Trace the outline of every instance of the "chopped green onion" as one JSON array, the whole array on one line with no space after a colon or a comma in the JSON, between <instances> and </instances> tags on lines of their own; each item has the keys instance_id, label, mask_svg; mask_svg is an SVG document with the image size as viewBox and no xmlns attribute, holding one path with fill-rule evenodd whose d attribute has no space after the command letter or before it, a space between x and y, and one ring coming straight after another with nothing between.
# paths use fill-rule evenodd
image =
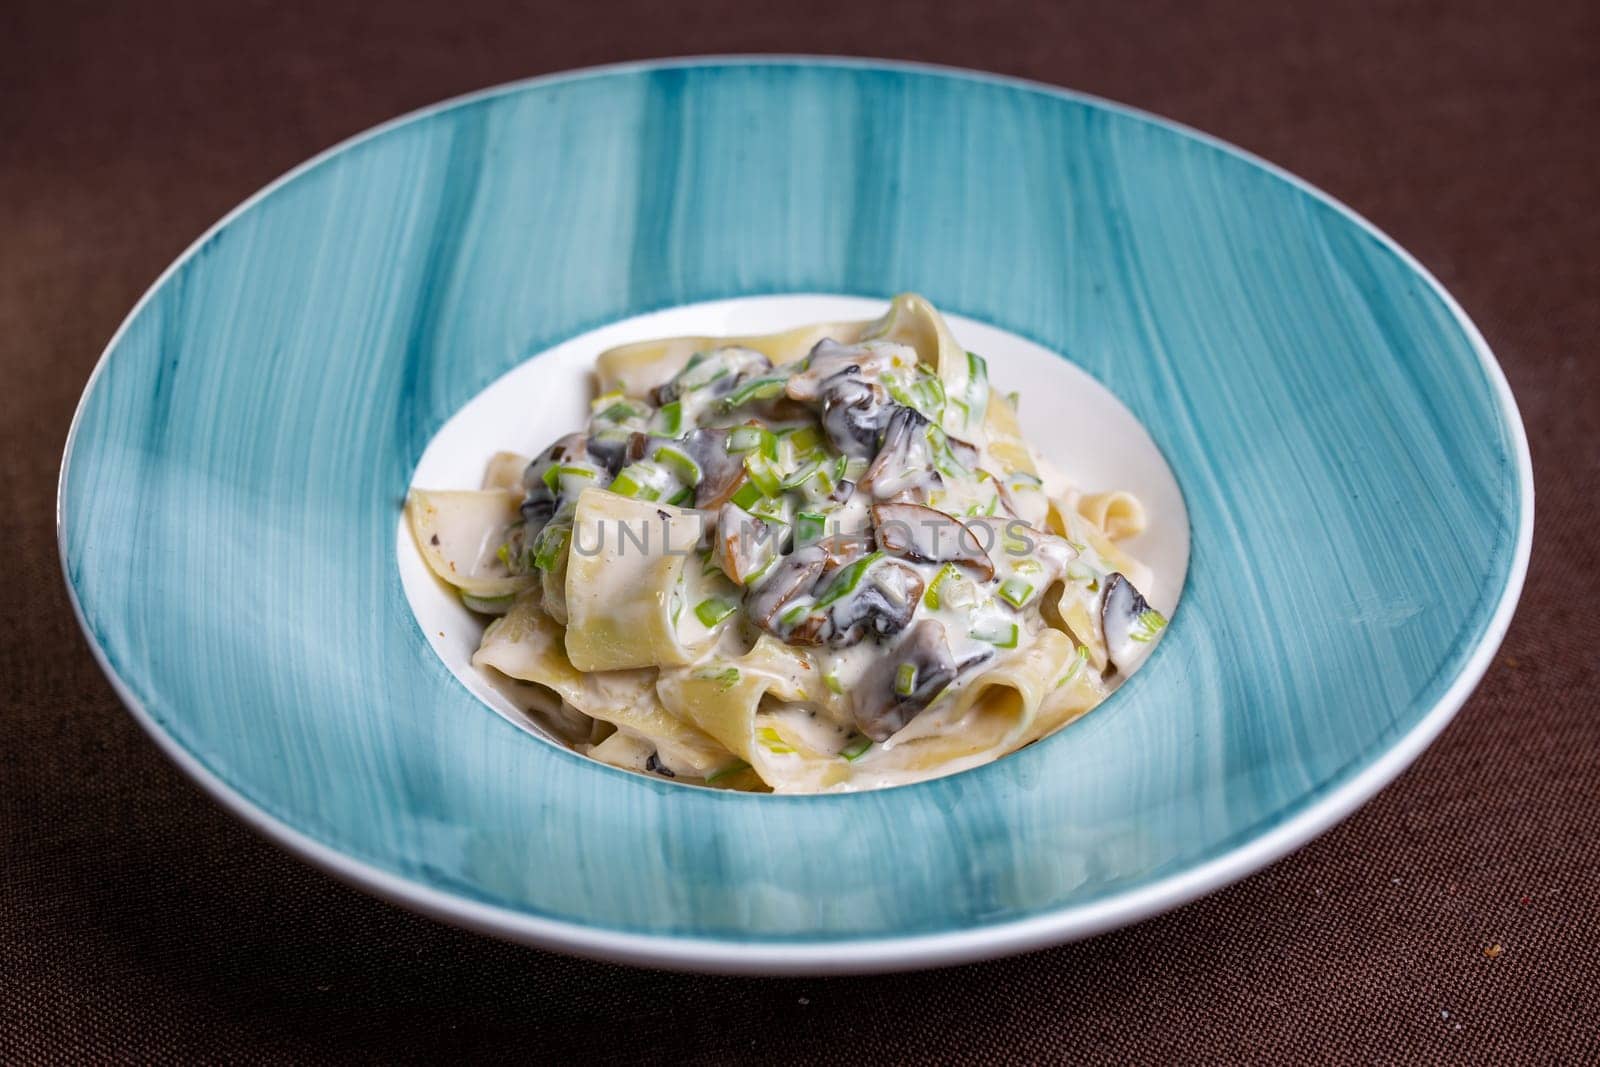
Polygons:
<instances>
[{"instance_id":1,"label":"chopped green onion","mask_svg":"<svg viewBox=\"0 0 1600 1067\"><path fill-rule=\"evenodd\" d=\"M611 407L619 402L626 402L625 393L620 389L615 389L597 397L591 401L591 414Z\"/></svg>"},{"instance_id":2,"label":"chopped green onion","mask_svg":"<svg viewBox=\"0 0 1600 1067\"><path fill-rule=\"evenodd\" d=\"M708 628L713 627L738 610L738 603L724 598L713 597L698 603L694 609L695 614L702 624Z\"/></svg>"},{"instance_id":3,"label":"chopped green onion","mask_svg":"<svg viewBox=\"0 0 1600 1067\"><path fill-rule=\"evenodd\" d=\"M728 667L721 670L707 668L694 671L694 677L708 681L716 682L720 690L727 690L740 681L740 673L737 667Z\"/></svg>"},{"instance_id":4,"label":"chopped green onion","mask_svg":"<svg viewBox=\"0 0 1600 1067\"><path fill-rule=\"evenodd\" d=\"M791 627L811 613L811 605L807 603L801 603L789 609L780 616L780 624L785 627Z\"/></svg>"},{"instance_id":5,"label":"chopped green onion","mask_svg":"<svg viewBox=\"0 0 1600 1067\"><path fill-rule=\"evenodd\" d=\"M915 691L918 671L915 665L911 663L900 663L897 669L894 685L894 690L897 695L903 696L909 696Z\"/></svg>"},{"instance_id":6,"label":"chopped green onion","mask_svg":"<svg viewBox=\"0 0 1600 1067\"><path fill-rule=\"evenodd\" d=\"M757 738L768 750L776 754L790 754L795 751L793 747L789 745L778 731L772 727L762 727L757 730Z\"/></svg>"},{"instance_id":7,"label":"chopped green onion","mask_svg":"<svg viewBox=\"0 0 1600 1067\"><path fill-rule=\"evenodd\" d=\"M695 496L695 492L693 488L686 487L680 490L669 499L668 503L674 506L681 506L691 502Z\"/></svg>"},{"instance_id":8,"label":"chopped green onion","mask_svg":"<svg viewBox=\"0 0 1600 1067\"><path fill-rule=\"evenodd\" d=\"M931 580L924 595L924 603L931 610L938 610L940 606L940 600L939 587L948 579L955 576L957 567L952 563L945 563Z\"/></svg>"},{"instance_id":9,"label":"chopped green onion","mask_svg":"<svg viewBox=\"0 0 1600 1067\"><path fill-rule=\"evenodd\" d=\"M799 512L796 516L795 539L797 545L805 545L820 539L824 534L826 526L826 518L822 514L806 512Z\"/></svg>"},{"instance_id":10,"label":"chopped green onion","mask_svg":"<svg viewBox=\"0 0 1600 1067\"><path fill-rule=\"evenodd\" d=\"M672 469L673 473L688 486L697 486L702 478L701 469L694 459L682 450L672 445L663 444L655 450L652 458Z\"/></svg>"},{"instance_id":11,"label":"chopped green onion","mask_svg":"<svg viewBox=\"0 0 1600 1067\"><path fill-rule=\"evenodd\" d=\"M1037 561L1030 559L1017 560L1013 565L1013 569L1016 573L1031 574L1036 574L1042 572L1042 567Z\"/></svg>"},{"instance_id":12,"label":"chopped green onion","mask_svg":"<svg viewBox=\"0 0 1600 1067\"><path fill-rule=\"evenodd\" d=\"M616 423L640 416L643 412L625 400L612 405L594 416L596 420Z\"/></svg>"},{"instance_id":13,"label":"chopped green onion","mask_svg":"<svg viewBox=\"0 0 1600 1067\"><path fill-rule=\"evenodd\" d=\"M744 384L718 402L718 409L723 412L727 412L752 401L768 400L776 397L783 392L786 382L784 378L769 377L755 379Z\"/></svg>"},{"instance_id":14,"label":"chopped green onion","mask_svg":"<svg viewBox=\"0 0 1600 1067\"><path fill-rule=\"evenodd\" d=\"M1065 570L1066 577L1076 581L1092 581L1095 577L1095 573L1085 564L1074 561L1068 564Z\"/></svg>"},{"instance_id":15,"label":"chopped green onion","mask_svg":"<svg viewBox=\"0 0 1600 1067\"><path fill-rule=\"evenodd\" d=\"M554 570L559 560L566 554L572 531L570 525L549 525L540 531L533 550L534 554L533 565L539 569L548 572Z\"/></svg>"},{"instance_id":16,"label":"chopped green onion","mask_svg":"<svg viewBox=\"0 0 1600 1067\"><path fill-rule=\"evenodd\" d=\"M873 743L870 738L863 735L859 735L851 739L840 752L841 757L852 762L859 758L871 748Z\"/></svg>"},{"instance_id":17,"label":"chopped green onion","mask_svg":"<svg viewBox=\"0 0 1600 1067\"><path fill-rule=\"evenodd\" d=\"M871 553L841 570L833 579L826 590L816 602L815 607L820 610L853 593L870 567L885 555L881 550Z\"/></svg>"},{"instance_id":18,"label":"chopped green onion","mask_svg":"<svg viewBox=\"0 0 1600 1067\"><path fill-rule=\"evenodd\" d=\"M591 480L597 479L597 471L590 468L570 465L556 465L547 469L542 476L542 481L553 492L562 491L562 478L577 478Z\"/></svg>"},{"instance_id":19,"label":"chopped green onion","mask_svg":"<svg viewBox=\"0 0 1600 1067\"><path fill-rule=\"evenodd\" d=\"M968 365L968 375L966 413L965 423L982 422L986 413L988 392L987 365L983 358L969 351L967 355Z\"/></svg>"},{"instance_id":20,"label":"chopped green onion","mask_svg":"<svg viewBox=\"0 0 1600 1067\"><path fill-rule=\"evenodd\" d=\"M1086 647L1079 645L1073 662L1061 679L1057 681L1054 687L1058 689L1070 683L1082 670L1086 663L1088 652Z\"/></svg>"},{"instance_id":21,"label":"chopped green onion","mask_svg":"<svg viewBox=\"0 0 1600 1067\"><path fill-rule=\"evenodd\" d=\"M794 473L780 483L780 488L785 491L799 489L822 472L822 464L818 462L813 462Z\"/></svg>"},{"instance_id":22,"label":"chopped green onion","mask_svg":"<svg viewBox=\"0 0 1600 1067\"><path fill-rule=\"evenodd\" d=\"M844 687L836 672L836 668L830 668L823 678L825 685L830 691L836 695L842 695L844 692Z\"/></svg>"},{"instance_id":23,"label":"chopped green onion","mask_svg":"<svg viewBox=\"0 0 1600 1067\"><path fill-rule=\"evenodd\" d=\"M1004 580L999 589L1000 598L1020 609L1030 600L1034 592L1034 586L1015 577Z\"/></svg>"},{"instance_id":24,"label":"chopped green onion","mask_svg":"<svg viewBox=\"0 0 1600 1067\"><path fill-rule=\"evenodd\" d=\"M1167 625L1167 621L1163 615L1154 609L1146 609L1136 618L1134 627L1129 635L1132 640L1143 642L1148 642L1154 639Z\"/></svg>"},{"instance_id":25,"label":"chopped green onion","mask_svg":"<svg viewBox=\"0 0 1600 1067\"><path fill-rule=\"evenodd\" d=\"M680 401L672 401L663 406L658 413L662 418L664 431L668 436L677 437L682 433L682 406Z\"/></svg>"},{"instance_id":26,"label":"chopped green onion","mask_svg":"<svg viewBox=\"0 0 1600 1067\"><path fill-rule=\"evenodd\" d=\"M736 427L730 432L727 443L727 450L732 453L758 452L769 460L777 460L777 440L774 434L764 427L747 425Z\"/></svg>"},{"instance_id":27,"label":"chopped green onion","mask_svg":"<svg viewBox=\"0 0 1600 1067\"><path fill-rule=\"evenodd\" d=\"M793 451L797 455L808 452L816 448L821 442L820 435L815 427L807 425L794 430L788 437Z\"/></svg>"},{"instance_id":28,"label":"chopped green onion","mask_svg":"<svg viewBox=\"0 0 1600 1067\"><path fill-rule=\"evenodd\" d=\"M509 571L514 569L512 562L509 543L501 545L497 550L496 555L499 560L505 568Z\"/></svg>"},{"instance_id":29,"label":"chopped green onion","mask_svg":"<svg viewBox=\"0 0 1600 1067\"><path fill-rule=\"evenodd\" d=\"M747 512L764 499L764 495L754 482L747 481L731 496L731 501L736 505Z\"/></svg>"},{"instance_id":30,"label":"chopped green onion","mask_svg":"<svg viewBox=\"0 0 1600 1067\"><path fill-rule=\"evenodd\" d=\"M764 496L771 497L778 495L782 490L781 478L771 462L759 452L752 452L745 455L744 465L750 479Z\"/></svg>"},{"instance_id":31,"label":"chopped green onion","mask_svg":"<svg viewBox=\"0 0 1600 1067\"><path fill-rule=\"evenodd\" d=\"M1017 648L1019 632L1019 624L1012 622L998 622L991 620L969 631L971 637L1004 648Z\"/></svg>"}]
</instances>

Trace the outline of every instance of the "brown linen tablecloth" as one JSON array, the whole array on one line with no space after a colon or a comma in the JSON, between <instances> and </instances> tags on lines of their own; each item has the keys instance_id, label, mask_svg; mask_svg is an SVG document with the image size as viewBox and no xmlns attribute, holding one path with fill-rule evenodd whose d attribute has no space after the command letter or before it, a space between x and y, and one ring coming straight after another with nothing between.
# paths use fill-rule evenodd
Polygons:
<instances>
[{"instance_id":1,"label":"brown linen tablecloth","mask_svg":"<svg viewBox=\"0 0 1600 1067\"><path fill-rule=\"evenodd\" d=\"M642 1059L1212 1061L1307 1058L1369 1061L1594 1062L1600 1058L1600 625L1600 353L1600 7L1593 3L1062 4L986 0L949 14L933 3L627 4L200 2L122 4L14 1L0 5L0 353L3 357L0 536L10 566L0 609L0 1061L423 1059ZM216 217L289 166L365 126L454 93L541 72L653 55L741 51L852 52L987 68L1104 94L1212 131L1307 177L1380 225L1429 266L1477 320L1507 371L1531 434L1539 498L1536 543L1523 605L1483 686L1431 750L1362 812L1294 856L1215 896L1129 930L1030 956L939 972L846 980L692 978L571 960L462 933L360 895L275 850L216 808L170 766L119 705L73 623L58 571L52 504L59 454L78 393L108 337L156 274Z\"/></svg>"}]
</instances>

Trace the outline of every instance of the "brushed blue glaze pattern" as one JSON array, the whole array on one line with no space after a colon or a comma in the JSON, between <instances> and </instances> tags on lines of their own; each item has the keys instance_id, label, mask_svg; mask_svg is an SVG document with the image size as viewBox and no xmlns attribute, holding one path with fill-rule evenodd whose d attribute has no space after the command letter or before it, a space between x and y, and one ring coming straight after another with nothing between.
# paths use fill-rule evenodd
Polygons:
<instances>
[{"instance_id":1,"label":"brushed blue glaze pattern","mask_svg":"<svg viewBox=\"0 0 1600 1067\"><path fill-rule=\"evenodd\" d=\"M1236 153L1140 115L1028 86L919 70L812 62L713 61L586 74L469 100L361 139L276 188L203 243L133 317L87 393L62 483L64 564L90 633L117 676L170 739L271 818L378 869L461 897L592 927L750 942L895 937L1008 922L1108 898L1215 858L1294 816L1369 765L1436 704L1483 636L1513 569L1522 496L1511 429L1469 337L1430 283L1343 210ZM573 334L647 309L751 293L815 291L884 296L905 289L1063 352L1106 383L1148 425L1187 494L1194 546L1188 587L1172 629L1146 668L1096 714L1003 762L940 781L852 797L770 798L697 791L613 771L529 738L477 703L432 655L410 614L395 571L393 529L413 463L452 411L512 365Z\"/></svg>"}]
</instances>

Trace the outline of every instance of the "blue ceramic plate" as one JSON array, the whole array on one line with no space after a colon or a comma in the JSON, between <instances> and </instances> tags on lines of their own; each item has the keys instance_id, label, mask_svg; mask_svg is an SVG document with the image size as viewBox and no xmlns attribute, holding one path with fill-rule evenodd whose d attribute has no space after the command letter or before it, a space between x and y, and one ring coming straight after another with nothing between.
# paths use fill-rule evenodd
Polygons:
<instances>
[{"instance_id":1,"label":"blue ceramic plate","mask_svg":"<svg viewBox=\"0 0 1600 1067\"><path fill-rule=\"evenodd\" d=\"M1503 377L1473 325L1417 262L1340 204L1241 151L1138 112L1051 88L955 71L846 61L713 59L628 66L535 80L438 106L358 137L285 176L223 220L164 274L112 340L83 397L63 460L58 522L67 583L97 657L131 710L174 759L231 810L295 853L387 898L476 929L564 950L666 966L768 972L867 970L949 963L1082 937L1171 907L1261 867L1345 816L1410 762L1456 711L1489 663L1519 594L1532 535L1532 483L1525 437ZM466 401L510 369L578 334L649 311L749 295L803 293L880 297L905 289L1069 359L1109 388L1147 428L1187 502L1192 553L1181 607L1158 653L1107 705L1060 733L994 765L933 782L856 796L774 798L699 790L606 769L521 731L478 701L431 649L402 590L395 538L400 501L429 440ZM1048 381L1028 384L1023 411L1060 405Z\"/></svg>"}]
</instances>

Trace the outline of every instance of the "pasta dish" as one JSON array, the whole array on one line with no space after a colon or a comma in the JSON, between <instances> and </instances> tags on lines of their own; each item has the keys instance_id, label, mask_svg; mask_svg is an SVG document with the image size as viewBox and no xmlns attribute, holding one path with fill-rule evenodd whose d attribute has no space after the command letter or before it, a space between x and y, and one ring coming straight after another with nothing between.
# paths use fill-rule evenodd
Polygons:
<instances>
[{"instance_id":1,"label":"pasta dish","mask_svg":"<svg viewBox=\"0 0 1600 1067\"><path fill-rule=\"evenodd\" d=\"M405 508L422 558L487 624L472 662L552 734L583 754L620 768L710 787L789 793L862 790L926 779L973 767L1025 746L1089 711L1146 658L1167 622L1140 594L1150 575L1118 545L1145 528L1144 508L1127 492L1084 493L1065 484L1020 436L1016 398L991 389L985 359L962 348L929 302L907 293L875 321L825 323L762 336L673 338L614 347L597 358L598 391L587 427L559 439L533 458L502 451L489 459L481 489L412 490Z\"/></svg>"}]
</instances>

